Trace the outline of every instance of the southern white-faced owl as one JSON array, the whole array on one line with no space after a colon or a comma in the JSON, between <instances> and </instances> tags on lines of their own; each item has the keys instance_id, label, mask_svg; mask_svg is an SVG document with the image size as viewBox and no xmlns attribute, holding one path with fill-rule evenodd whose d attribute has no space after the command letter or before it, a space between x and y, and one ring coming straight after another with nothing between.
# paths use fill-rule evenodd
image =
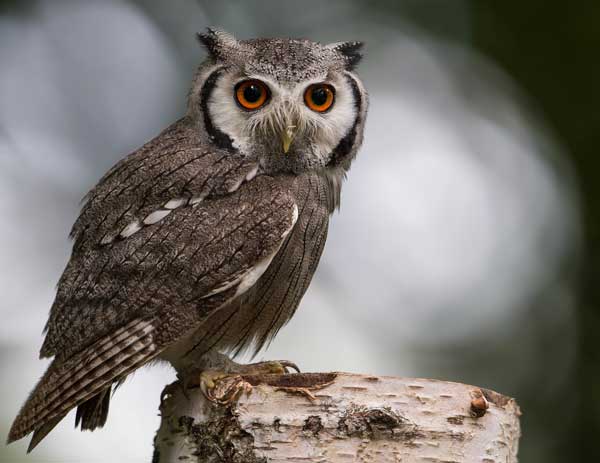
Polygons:
<instances>
[{"instance_id":1,"label":"southern white-faced owl","mask_svg":"<svg viewBox=\"0 0 600 463\"><path fill-rule=\"evenodd\" d=\"M238 40L226 33L210 29L197 37L209 52L193 81L186 115L148 143L116 164L90 192L70 235L74 240L72 256L59 282L40 356L55 358L18 414L9 433L9 443L34 431L30 451L72 408L77 407L76 423L88 430L105 424L111 392L128 374L155 359L169 360L179 371L214 351L236 354L247 348L257 350L263 347L293 315L314 274L326 240L330 214L339 206L341 183L362 141L367 108L367 93L353 70L361 58L359 42L346 42L324 45L307 40L275 39Z\"/></svg>"}]
</instances>

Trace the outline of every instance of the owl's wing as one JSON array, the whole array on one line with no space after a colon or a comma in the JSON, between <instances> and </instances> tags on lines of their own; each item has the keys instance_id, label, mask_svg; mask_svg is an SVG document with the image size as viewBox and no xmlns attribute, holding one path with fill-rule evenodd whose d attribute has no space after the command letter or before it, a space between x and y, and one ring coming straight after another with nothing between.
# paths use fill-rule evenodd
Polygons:
<instances>
[{"instance_id":1,"label":"owl's wing","mask_svg":"<svg viewBox=\"0 0 600 463\"><path fill-rule=\"evenodd\" d=\"M155 303L159 301L164 305L171 296L182 288L153 288L157 281L170 281L175 277L163 267L179 265L181 273L189 276L188 263L180 255L172 265L166 258L179 250L184 256L195 244L201 246L203 241L208 242L213 233L226 230L231 223L224 219L217 221L224 208L228 208L242 220L252 220L252 214L237 213L227 198L232 196L244 181L250 180L257 170L256 163L230 153L211 150L202 143L192 122L183 119L113 167L90 193L72 232L74 240L73 255L58 285L57 295L47 324L47 335L40 353L42 357L67 357L112 329L121 326L139 313L147 314L156 309ZM197 250L197 265L213 258L211 254L218 250ZM191 226L197 227L192 237L189 232ZM194 289L202 292L202 281Z\"/></svg>"},{"instance_id":2,"label":"owl's wing","mask_svg":"<svg viewBox=\"0 0 600 463\"><path fill-rule=\"evenodd\" d=\"M83 208L71 231L71 236L75 242L75 252L82 246L111 242L119 237L128 225L137 220L143 220L159 206L178 199L199 201L205 198L224 195L236 190L244 180L253 176L257 170L256 162L223 150L215 150L213 146L204 143L194 122L186 118L182 118L139 149L123 159L110 169L88 194Z\"/></svg>"},{"instance_id":3,"label":"owl's wing","mask_svg":"<svg viewBox=\"0 0 600 463\"><path fill-rule=\"evenodd\" d=\"M125 325L134 318L152 316L163 310L181 313L187 325L203 320L209 312L249 286L258 276L255 269L266 268L265 263L274 256L297 219L297 208L293 199L280 180L265 176L260 176L242 185L235 193L194 204L186 204L174 209L161 209L152 213L160 217L147 225L143 224L132 234L108 244L88 247L74 255L67 267L59 284L58 294L50 316L48 333L43 348L44 354L52 353L58 358L66 358L105 334Z\"/></svg>"},{"instance_id":4,"label":"owl's wing","mask_svg":"<svg viewBox=\"0 0 600 463\"><path fill-rule=\"evenodd\" d=\"M298 209L289 191L291 177L257 176L230 193L193 204L187 203L173 209L161 209L161 218L109 243L81 246L71 260L60 283L59 296L52 312L47 339L52 339L49 349L56 354L54 361L29 398L10 429L9 440L16 440L36 430L30 448L36 445L70 409L85 402L148 361L200 324L209 313L251 287L268 266L293 228L298 216Z\"/></svg>"}]
</instances>

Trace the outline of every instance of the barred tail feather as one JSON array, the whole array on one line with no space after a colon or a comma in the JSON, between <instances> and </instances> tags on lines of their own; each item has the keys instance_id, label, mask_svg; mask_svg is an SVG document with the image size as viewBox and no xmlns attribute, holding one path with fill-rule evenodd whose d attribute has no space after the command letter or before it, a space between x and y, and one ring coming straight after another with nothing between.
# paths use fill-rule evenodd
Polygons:
<instances>
[{"instance_id":1,"label":"barred tail feather","mask_svg":"<svg viewBox=\"0 0 600 463\"><path fill-rule=\"evenodd\" d=\"M69 375L61 375L52 381L52 386L45 390L45 402L51 402L71 388L78 381L91 381L89 372L103 365L108 366L115 364L118 354L125 349L134 344L153 330L152 321L136 319L108 336L104 337L77 355L60 363L63 369L69 371Z\"/></svg>"},{"instance_id":2,"label":"barred tail feather","mask_svg":"<svg viewBox=\"0 0 600 463\"><path fill-rule=\"evenodd\" d=\"M32 438L27 449L27 453L30 453L46 436L64 417L66 415L62 415L54 418L48 421L44 424L36 429L33 433Z\"/></svg>"},{"instance_id":3,"label":"barred tail feather","mask_svg":"<svg viewBox=\"0 0 600 463\"><path fill-rule=\"evenodd\" d=\"M19 439L35 431L29 450L33 449L72 408L79 406L77 418L77 423L81 422L82 429L93 429L104 424L108 411L111 385L120 380L153 358L160 352L154 341L154 320L144 320L138 319L108 336L102 338L67 360L55 359L33 391L13 423L8 438L8 443Z\"/></svg>"},{"instance_id":4,"label":"barred tail feather","mask_svg":"<svg viewBox=\"0 0 600 463\"><path fill-rule=\"evenodd\" d=\"M88 430L92 431L97 428L101 428L106 422L108 415L112 385L98 394L94 396L78 406L77 409L75 423L75 427L78 427L81 423L81 430Z\"/></svg>"}]
</instances>

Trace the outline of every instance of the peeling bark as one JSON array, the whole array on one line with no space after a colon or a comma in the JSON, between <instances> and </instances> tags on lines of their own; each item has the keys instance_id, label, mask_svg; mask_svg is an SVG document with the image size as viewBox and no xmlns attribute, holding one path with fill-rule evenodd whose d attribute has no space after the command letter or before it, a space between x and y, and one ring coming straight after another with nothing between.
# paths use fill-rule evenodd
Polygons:
<instances>
[{"instance_id":1,"label":"peeling bark","mask_svg":"<svg viewBox=\"0 0 600 463\"><path fill-rule=\"evenodd\" d=\"M162 421L155 438L153 463L188 463L344 462L517 463L518 442L520 435L519 408L514 400L492 391L462 384L425 379L381 377L340 373L297 374L230 377L217 383L216 396L225 398L237 394L237 399L228 405L216 405L207 401L199 389L189 390L184 394L178 382L166 387L160 409Z\"/></svg>"}]
</instances>

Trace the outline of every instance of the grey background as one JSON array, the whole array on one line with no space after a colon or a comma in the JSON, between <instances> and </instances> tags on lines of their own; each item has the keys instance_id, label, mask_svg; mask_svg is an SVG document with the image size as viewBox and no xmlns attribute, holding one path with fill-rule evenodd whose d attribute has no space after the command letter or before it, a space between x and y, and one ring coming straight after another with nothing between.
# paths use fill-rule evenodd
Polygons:
<instances>
[{"instance_id":1,"label":"grey background","mask_svg":"<svg viewBox=\"0 0 600 463\"><path fill-rule=\"evenodd\" d=\"M572 406L562 398L572 389L578 331L575 317L576 267L581 241L579 202L567 153L540 113L532 110L527 95L492 61L470 47L468 2L454 1L451 8L419 6L419 2L399 2L392 11L358 1L315 2L87 1L46 1L11 3L0 11L0 287L0 435L6 435L12 419L48 362L37 360L44 325L58 279L71 251L67 234L78 213L80 199L112 164L159 132L183 112L190 78L204 55L193 34L209 25L222 27L241 38L284 35L324 41L365 40L368 53L359 70L371 95L371 104L364 145L344 187L341 211L334 216L322 264L296 316L260 358L290 358L307 371L341 370L386 375L425 376L478 384L516 397L524 408L522 462L553 462L574 416ZM25 456L26 441L0 447L0 461L150 461L160 390L175 377L168 366L155 366L138 372L115 394L106 428L92 434L73 431L73 416L68 416L31 456ZM548 421L542 412L551 407L557 422Z\"/></svg>"}]
</instances>

